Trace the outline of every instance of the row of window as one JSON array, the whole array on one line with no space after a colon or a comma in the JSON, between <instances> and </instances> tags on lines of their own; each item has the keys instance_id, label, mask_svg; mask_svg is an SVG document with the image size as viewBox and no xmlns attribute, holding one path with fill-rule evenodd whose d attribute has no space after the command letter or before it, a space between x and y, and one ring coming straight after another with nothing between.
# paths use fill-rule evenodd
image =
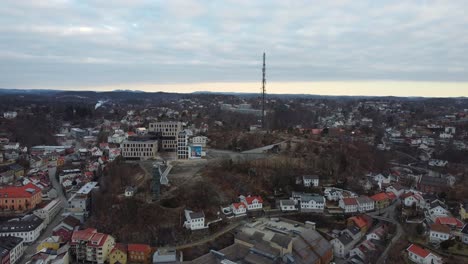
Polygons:
<instances>
[{"instance_id":1,"label":"row of window","mask_svg":"<svg viewBox=\"0 0 468 264\"><path fill-rule=\"evenodd\" d=\"M155 145L152 143L125 143L127 144L123 144L124 149L125 148L132 147L136 147L140 148L145 147L143 148L149 147L151 148Z\"/></svg>"}]
</instances>

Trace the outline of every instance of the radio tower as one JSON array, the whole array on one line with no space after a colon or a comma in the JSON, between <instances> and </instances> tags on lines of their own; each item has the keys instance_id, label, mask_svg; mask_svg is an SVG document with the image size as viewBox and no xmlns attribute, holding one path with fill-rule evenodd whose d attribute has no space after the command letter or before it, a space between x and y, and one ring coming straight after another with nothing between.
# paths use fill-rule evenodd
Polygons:
<instances>
[{"instance_id":1,"label":"radio tower","mask_svg":"<svg viewBox=\"0 0 468 264\"><path fill-rule=\"evenodd\" d=\"M265 96L266 90L265 86L266 82L265 75L266 69L265 60L266 56L264 51L263 56L263 60L262 77L263 75L262 82L262 128L265 129Z\"/></svg>"}]
</instances>

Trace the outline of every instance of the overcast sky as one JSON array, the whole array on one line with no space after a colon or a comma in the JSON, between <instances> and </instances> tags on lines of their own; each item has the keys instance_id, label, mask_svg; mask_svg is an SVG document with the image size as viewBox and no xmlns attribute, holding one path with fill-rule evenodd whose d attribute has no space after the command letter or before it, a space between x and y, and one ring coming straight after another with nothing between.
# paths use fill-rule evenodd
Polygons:
<instances>
[{"instance_id":1,"label":"overcast sky","mask_svg":"<svg viewBox=\"0 0 468 264\"><path fill-rule=\"evenodd\" d=\"M332 0L316 1L263 1L243 0L221 1L171 0L167 1L145 0L92 1L82 0L2 0L0 7L0 88L102 89L168 90L184 92L196 90L219 90L260 91L262 51L267 52L267 75L269 91L279 93L328 93L326 87L333 84L337 94L386 94L429 95L436 90L447 96L468 95L468 0L416 1L401 0L387 1ZM367 92L358 90L369 84Z\"/></svg>"}]
</instances>

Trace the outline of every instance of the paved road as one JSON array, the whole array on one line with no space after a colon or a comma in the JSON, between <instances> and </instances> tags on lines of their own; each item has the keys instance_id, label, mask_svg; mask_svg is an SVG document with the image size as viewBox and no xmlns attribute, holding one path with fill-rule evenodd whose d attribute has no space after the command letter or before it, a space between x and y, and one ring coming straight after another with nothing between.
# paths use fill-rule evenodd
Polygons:
<instances>
[{"instance_id":1,"label":"paved road","mask_svg":"<svg viewBox=\"0 0 468 264\"><path fill-rule=\"evenodd\" d=\"M368 215L375 219L376 219L389 222L396 225L397 228L396 233L376 263L385 263L387 258L387 256L389 251L392 247L400 238L403 234L403 229L401 225L396 219L396 211L395 209L396 205L400 203L399 199L396 201L390 206L382 210L370 213L368 213Z\"/></svg>"},{"instance_id":2,"label":"paved road","mask_svg":"<svg viewBox=\"0 0 468 264\"><path fill-rule=\"evenodd\" d=\"M62 215L63 211L67 204L67 200L62 190L61 186L58 182L55 176L56 172L56 166L48 168L49 174L49 178L52 184L53 188L57 191L58 197L62 202L62 208L54 218L49 224L43 231L39 238L32 244L26 247L25 252L20 262L23 264L30 259L30 257L36 253L36 249L40 242L46 238L52 235L53 228L59 224L63 219Z\"/></svg>"}]
</instances>

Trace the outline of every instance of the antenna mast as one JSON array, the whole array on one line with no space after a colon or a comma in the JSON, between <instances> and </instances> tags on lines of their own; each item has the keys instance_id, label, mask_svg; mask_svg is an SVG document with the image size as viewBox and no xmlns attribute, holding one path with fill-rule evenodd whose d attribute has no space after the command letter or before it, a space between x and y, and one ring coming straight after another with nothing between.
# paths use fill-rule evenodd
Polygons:
<instances>
[{"instance_id":1,"label":"antenna mast","mask_svg":"<svg viewBox=\"0 0 468 264\"><path fill-rule=\"evenodd\" d=\"M265 51L263 54L263 60L262 77L263 75L262 82L262 128L265 129L265 96L266 90L265 86L266 82L265 76L266 70L265 57L266 59Z\"/></svg>"}]
</instances>

